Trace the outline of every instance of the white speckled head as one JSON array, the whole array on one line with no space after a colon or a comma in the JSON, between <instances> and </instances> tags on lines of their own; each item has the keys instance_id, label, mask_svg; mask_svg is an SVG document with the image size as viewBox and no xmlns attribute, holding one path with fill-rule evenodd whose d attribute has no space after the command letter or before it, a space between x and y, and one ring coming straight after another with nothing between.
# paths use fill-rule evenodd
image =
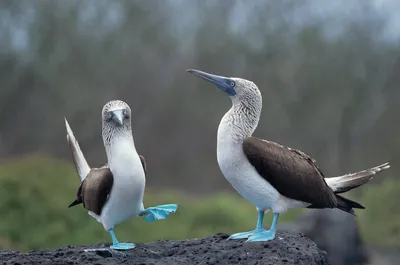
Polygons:
<instances>
[{"instance_id":1,"label":"white speckled head","mask_svg":"<svg viewBox=\"0 0 400 265\"><path fill-rule=\"evenodd\" d=\"M260 91L254 82L242 78L232 77L227 77L215 75L200 71L199 70L189 69L187 71L203 79L212 83L229 95L232 101L233 107L228 113L230 115L225 115L223 120L221 123L225 122L230 124L230 126L235 126L236 132L243 138L250 136L256 128L261 114L262 106L262 96ZM236 121L234 125L232 123Z\"/></svg>"},{"instance_id":2,"label":"white speckled head","mask_svg":"<svg viewBox=\"0 0 400 265\"><path fill-rule=\"evenodd\" d=\"M231 97L234 104L239 103L249 105L249 104L256 108L262 108L262 96L257 86L254 82L242 78L232 77L227 77L210 74L199 70L189 69L188 72L193 74L203 79L212 83L226 93Z\"/></svg>"},{"instance_id":3,"label":"white speckled head","mask_svg":"<svg viewBox=\"0 0 400 265\"><path fill-rule=\"evenodd\" d=\"M122 137L127 138L132 137L131 120L131 110L128 104L123 101L119 100L114 100L106 103L103 108L102 113L102 131L103 141L105 146L109 146L112 142L114 138L118 138Z\"/></svg>"},{"instance_id":4,"label":"white speckled head","mask_svg":"<svg viewBox=\"0 0 400 265\"><path fill-rule=\"evenodd\" d=\"M234 83L234 84L232 88L235 92L235 95L231 96L233 104L245 104L246 106L261 110L262 106L262 96L260 91L256 84L253 82L245 79L233 77L230 78Z\"/></svg>"}]
</instances>

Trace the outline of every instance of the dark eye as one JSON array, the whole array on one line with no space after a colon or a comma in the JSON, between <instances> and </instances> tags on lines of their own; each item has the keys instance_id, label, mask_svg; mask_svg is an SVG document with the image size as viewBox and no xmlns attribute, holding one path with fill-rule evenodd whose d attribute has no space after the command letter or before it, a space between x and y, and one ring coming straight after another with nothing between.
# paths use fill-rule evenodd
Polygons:
<instances>
[{"instance_id":1,"label":"dark eye","mask_svg":"<svg viewBox=\"0 0 400 265\"><path fill-rule=\"evenodd\" d=\"M125 108L123 111L123 115L127 118L129 118L129 113Z\"/></svg>"},{"instance_id":2,"label":"dark eye","mask_svg":"<svg viewBox=\"0 0 400 265\"><path fill-rule=\"evenodd\" d=\"M235 82L233 81L231 81L230 86L233 87L235 86Z\"/></svg>"},{"instance_id":3,"label":"dark eye","mask_svg":"<svg viewBox=\"0 0 400 265\"><path fill-rule=\"evenodd\" d=\"M113 112L108 112L108 119L112 119L114 114Z\"/></svg>"}]
</instances>

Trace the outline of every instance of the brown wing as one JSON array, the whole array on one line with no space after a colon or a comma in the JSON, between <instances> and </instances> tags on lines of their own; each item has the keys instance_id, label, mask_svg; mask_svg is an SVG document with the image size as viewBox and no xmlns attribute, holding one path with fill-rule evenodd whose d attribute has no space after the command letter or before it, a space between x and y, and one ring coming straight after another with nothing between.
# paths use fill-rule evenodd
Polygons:
<instances>
[{"instance_id":1,"label":"brown wing","mask_svg":"<svg viewBox=\"0 0 400 265\"><path fill-rule=\"evenodd\" d=\"M91 169L89 173L80 186L77 195L77 199L68 207L71 207L83 203L83 206L90 211L96 213L94 214L100 215L104 205L106 202L111 191L113 183L113 176L110 170L107 166L100 168L95 168Z\"/></svg>"},{"instance_id":2,"label":"brown wing","mask_svg":"<svg viewBox=\"0 0 400 265\"><path fill-rule=\"evenodd\" d=\"M147 166L144 156L140 155L139 156L144 170L145 175L146 173L147 175Z\"/></svg>"},{"instance_id":3,"label":"brown wing","mask_svg":"<svg viewBox=\"0 0 400 265\"><path fill-rule=\"evenodd\" d=\"M250 163L254 166L258 173L276 189L281 194L289 198L300 201L306 202L311 204L310 208L334 208L338 205L336 196L326 183L323 175L313 159L301 151L282 146L276 143L267 141L253 137L249 137L243 141L243 150Z\"/></svg>"}]
</instances>

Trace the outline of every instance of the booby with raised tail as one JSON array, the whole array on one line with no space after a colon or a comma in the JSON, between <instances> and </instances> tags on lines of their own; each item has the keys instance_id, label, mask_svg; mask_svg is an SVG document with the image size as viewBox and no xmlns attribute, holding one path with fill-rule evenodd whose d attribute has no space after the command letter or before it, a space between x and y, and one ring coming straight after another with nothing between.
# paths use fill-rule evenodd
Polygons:
<instances>
[{"instance_id":1,"label":"booby with raised tail","mask_svg":"<svg viewBox=\"0 0 400 265\"><path fill-rule=\"evenodd\" d=\"M88 210L90 215L103 225L104 229L110 233L112 241L111 249L122 250L131 249L135 247L134 243L119 243L114 232L114 226L130 218L137 216L145 216L146 221L152 221L164 219L170 214L177 210L177 204L162 205L145 209L143 203L143 198L145 187L145 183L146 163L144 157L138 154L135 147L131 126L131 109L125 102L118 100L114 100L105 104L102 111L102 136L104 145L106 152L108 163L100 168L90 168L70 127L66 118L65 122L67 133L67 140L72 152L73 161L81 181L77 194L77 198L69 207L81 204Z\"/></svg>"},{"instance_id":2,"label":"booby with raised tail","mask_svg":"<svg viewBox=\"0 0 400 265\"><path fill-rule=\"evenodd\" d=\"M359 172L331 178L325 178L323 173L317 166L315 160L301 151L280 145L276 143L251 136L258 125L262 107L262 98L260 90L253 82L240 78L218 76L190 68L188 72L212 83L229 95L232 101L232 107L223 117L218 127L217 146L217 158L220 169L225 177L238 193L256 206L258 213L258 219L255 231L232 234L229 239L248 238L248 241L267 241L275 238L278 216L289 209L300 208L337 208L354 215L354 208L364 209L363 205L338 195L365 184L376 174L390 167L388 163ZM273 215L273 220L269 230L264 230L263 225L264 212L272 209Z\"/></svg>"}]
</instances>

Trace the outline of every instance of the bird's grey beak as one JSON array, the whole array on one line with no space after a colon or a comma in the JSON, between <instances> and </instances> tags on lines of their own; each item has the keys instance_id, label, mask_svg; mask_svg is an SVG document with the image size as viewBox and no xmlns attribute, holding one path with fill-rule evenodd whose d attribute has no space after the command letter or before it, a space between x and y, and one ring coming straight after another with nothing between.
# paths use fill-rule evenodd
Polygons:
<instances>
[{"instance_id":1,"label":"bird's grey beak","mask_svg":"<svg viewBox=\"0 0 400 265\"><path fill-rule=\"evenodd\" d=\"M122 126L124 122L124 116L122 108L121 110L114 110L113 113L114 115L112 117L113 120L117 125Z\"/></svg>"},{"instance_id":2,"label":"bird's grey beak","mask_svg":"<svg viewBox=\"0 0 400 265\"><path fill-rule=\"evenodd\" d=\"M222 76L220 76L208 73L199 70L191 69L186 70L186 71L195 75L203 79L212 83L225 92L230 96L232 96L236 95L236 92L234 88L235 86L235 81L230 78Z\"/></svg>"}]
</instances>

